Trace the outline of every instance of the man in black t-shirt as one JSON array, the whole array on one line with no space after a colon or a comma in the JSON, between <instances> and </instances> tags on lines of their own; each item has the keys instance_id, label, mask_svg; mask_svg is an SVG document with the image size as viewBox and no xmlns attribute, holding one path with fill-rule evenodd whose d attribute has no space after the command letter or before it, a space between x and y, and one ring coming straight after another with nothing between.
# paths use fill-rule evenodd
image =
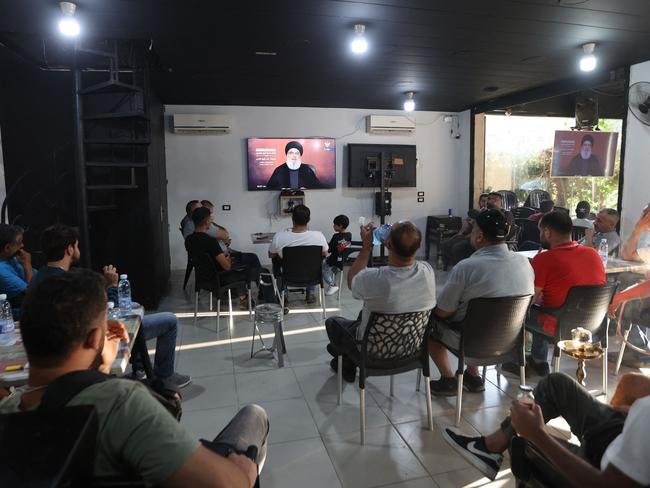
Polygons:
<instances>
[{"instance_id":1,"label":"man in black t-shirt","mask_svg":"<svg viewBox=\"0 0 650 488\"><path fill-rule=\"evenodd\" d=\"M343 259L342 255L344 250L351 245L352 234L346 230L349 225L349 218L345 215L338 215L333 221L333 227L336 232L332 237L329 243L328 255L323 264L323 279L329 286L328 290L324 293L329 296L336 294L339 289L335 279L334 274L337 269L342 273L343 263Z\"/></svg>"},{"instance_id":2,"label":"man in black t-shirt","mask_svg":"<svg viewBox=\"0 0 650 488\"><path fill-rule=\"evenodd\" d=\"M217 240L207 234L207 232L212 224L212 218L209 209L205 207L198 207L192 213L192 217L195 227L195 232L189 235L185 241L185 246L191 257L194 263L199 263L205 253L215 260L216 267L203 269L203 267L195 266L195 272L199 281L204 282L210 282L215 281L218 272L223 272L219 276L221 285L238 281L248 282L248 277L244 271L236 271L232 269L232 262L229 256L225 255ZM246 289L243 286L237 289L240 300L240 308L244 309L248 309Z\"/></svg>"}]
</instances>

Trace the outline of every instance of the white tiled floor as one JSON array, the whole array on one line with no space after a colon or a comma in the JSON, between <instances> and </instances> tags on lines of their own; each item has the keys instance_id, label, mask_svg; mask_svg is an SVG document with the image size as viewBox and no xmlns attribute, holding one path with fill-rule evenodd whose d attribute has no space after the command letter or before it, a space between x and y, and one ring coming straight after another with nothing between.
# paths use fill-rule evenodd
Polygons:
<instances>
[{"instance_id":1,"label":"white tiled floor","mask_svg":"<svg viewBox=\"0 0 650 488\"><path fill-rule=\"evenodd\" d=\"M308 311L305 303L292 293L291 312L285 319L287 352L284 369L278 369L276 361L265 356L250 358L252 326L246 314L237 315L232 331L224 315L217 334L215 312L199 318L195 328L191 314L193 308L192 279L185 293L181 291L182 273L173 273L170 294L163 299L158 310L176 312L180 318L176 371L193 376L193 384L183 390L184 425L198 437L213 438L243 404L254 402L264 406L270 417L269 456L261 477L264 488L376 487L395 488L466 487L502 487L515 485L507 459L496 481L490 482L447 446L441 435L441 429L453 425L455 398L433 398L434 432L426 430L424 393L415 391L415 371L395 377L395 396L389 397L389 378L369 378L367 392L367 437L365 446L359 446L358 387L352 384L344 385L343 405L338 406L336 400L336 378L329 368L330 357L325 348L327 338L319 309ZM469 434L488 433L497 428L517 392L518 379L507 375L497 379L496 370L488 370L486 390L483 394L464 394L461 429ZM352 298L347 289L343 291L340 309L334 297L327 297L328 316L339 315L355 318L361 304ZM588 366L588 386L596 390L600 385L600 363L595 363ZM567 435L565 423L560 419L550 428L557 434ZM563 357L563 369L573 375L576 363ZM208 300L205 296L200 303L200 311L208 312ZM610 372L609 391L614 392L616 378ZM432 376L438 377L437 369L432 365ZM535 384L535 376L528 383Z\"/></svg>"}]
</instances>

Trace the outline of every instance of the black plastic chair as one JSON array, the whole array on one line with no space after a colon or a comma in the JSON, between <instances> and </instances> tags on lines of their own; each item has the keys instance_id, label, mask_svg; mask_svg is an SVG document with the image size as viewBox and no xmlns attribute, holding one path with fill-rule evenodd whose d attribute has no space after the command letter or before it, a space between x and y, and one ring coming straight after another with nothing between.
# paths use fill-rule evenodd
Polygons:
<instances>
[{"instance_id":1,"label":"black plastic chair","mask_svg":"<svg viewBox=\"0 0 650 488\"><path fill-rule=\"evenodd\" d=\"M511 251L517 251L520 238L522 232L522 228L518 224L514 223L509 233L507 238L506 243L508 247Z\"/></svg>"},{"instance_id":2,"label":"black plastic chair","mask_svg":"<svg viewBox=\"0 0 650 488\"><path fill-rule=\"evenodd\" d=\"M390 376L390 395L393 396L393 375L413 370L421 370L425 378L428 425L429 430L433 430L432 408L429 379L429 360L426 337L428 337L428 327L431 310L426 311L391 314L371 312L362 341L356 341L357 349L342 351L359 367L360 411L360 444L365 445L365 379L371 376ZM343 356L338 354L338 405L342 403L342 372Z\"/></svg>"},{"instance_id":3,"label":"black plastic chair","mask_svg":"<svg viewBox=\"0 0 650 488\"><path fill-rule=\"evenodd\" d=\"M524 439L516 436L512 438L509 450L511 458L511 470L513 475L517 481L517 488L545 488L566 487L573 486L565 477L560 474L556 466L547 459L535 446ZM561 444L565 441L560 440Z\"/></svg>"},{"instance_id":4,"label":"black plastic chair","mask_svg":"<svg viewBox=\"0 0 650 488\"><path fill-rule=\"evenodd\" d=\"M535 209L527 207L515 207L517 208L510 209L515 219L526 219L531 215L532 215L537 212L536 211Z\"/></svg>"},{"instance_id":5,"label":"black plastic chair","mask_svg":"<svg viewBox=\"0 0 650 488\"><path fill-rule=\"evenodd\" d=\"M574 225L572 232L572 238L574 241L578 241L581 239L585 237L585 235L587 227L575 226Z\"/></svg>"},{"instance_id":6,"label":"black plastic chair","mask_svg":"<svg viewBox=\"0 0 650 488\"><path fill-rule=\"evenodd\" d=\"M554 343L553 364L553 371L558 372L560 368L560 350L556 343L562 340L572 339L571 330L578 327L582 327L592 333L592 338L594 342L600 341L603 350L602 361L602 383L603 393L607 398L607 370L608 325L607 310L619 283L607 283L603 285L579 286L572 287L567 294L564 304L560 307L554 309L533 305L534 310L556 317L557 321L555 335L548 334L538 328L529 326L525 328L534 334L542 335Z\"/></svg>"},{"instance_id":7,"label":"black plastic chair","mask_svg":"<svg viewBox=\"0 0 650 488\"><path fill-rule=\"evenodd\" d=\"M319 297L322 310L323 319L326 319L326 306L325 302L322 270L323 250L322 246L295 246L282 248L282 254L281 267L279 275L281 279L281 286L277 286L274 275L274 288L280 291L279 302L284 309L285 294L289 288L307 288L313 286L319 286Z\"/></svg>"},{"instance_id":8,"label":"black plastic chair","mask_svg":"<svg viewBox=\"0 0 650 488\"><path fill-rule=\"evenodd\" d=\"M248 291L248 308L250 321L252 318L252 308L251 295L249 285L245 280L241 280L225 283L223 280L227 272L219 271L214 257L206 253L201 253L203 254L191 256L195 267L195 296L194 319L194 327L197 322L199 294L202 289L210 293L210 311L212 311L213 306L213 295L217 296L217 332L219 332L221 305L221 297L227 293L228 298L230 327L233 327L232 295L231 291L246 287ZM205 281L200 277L210 276L213 278Z\"/></svg>"},{"instance_id":9,"label":"black plastic chair","mask_svg":"<svg viewBox=\"0 0 650 488\"><path fill-rule=\"evenodd\" d=\"M531 190L524 204L525 207L529 207L535 209L540 209L541 202L547 200L552 200L551 196L548 191L539 189Z\"/></svg>"},{"instance_id":10,"label":"black plastic chair","mask_svg":"<svg viewBox=\"0 0 650 488\"><path fill-rule=\"evenodd\" d=\"M516 224L521 228L518 238L519 245L527 241L538 243L540 242L540 235L537 221L529 220L526 218L515 219Z\"/></svg>"},{"instance_id":11,"label":"black plastic chair","mask_svg":"<svg viewBox=\"0 0 650 488\"><path fill-rule=\"evenodd\" d=\"M187 252L187 260L186 267L183 284L183 290L185 290L193 269L194 267L189 252ZM183 232L182 228L179 228L179 230L184 239Z\"/></svg>"},{"instance_id":12,"label":"black plastic chair","mask_svg":"<svg viewBox=\"0 0 650 488\"><path fill-rule=\"evenodd\" d=\"M456 234L461 230L463 221L460 217L452 217L441 215L443 216L428 216L425 237L425 260L429 262L430 252L430 248L432 244L436 243L436 263L434 268L436 268L441 256L441 243L444 238L450 237Z\"/></svg>"},{"instance_id":13,"label":"black plastic chair","mask_svg":"<svg viewBox=\"0 0 650 488\"><path fill-rule=\"evenodd\" d=\"M518 206L518 200L517 196L513 191L507 190L500 190L496 192L502 195L502 210L511 210Z\"/></svg>"},{"instance_id":14,"label":"black plastic chair","mask_svg":"<svg viewBox=\"0 0 650 488\"><path fill-rule=\"evenodd\" d=\"M526 315L531 301L531 295L490 298L476 298L469 301L466 315L460 323L447 322L449 326L459 331L461 336L459 349L454 349L442 343L451 353L458 357L458 368L456 373L458 382L455 425L459 427L462 407L463 379L465 366L484 366L498 364L511 360L516 359L520 367L520 384L525 385L525 370L524 327Z\"/></svg>"}]
</instances>

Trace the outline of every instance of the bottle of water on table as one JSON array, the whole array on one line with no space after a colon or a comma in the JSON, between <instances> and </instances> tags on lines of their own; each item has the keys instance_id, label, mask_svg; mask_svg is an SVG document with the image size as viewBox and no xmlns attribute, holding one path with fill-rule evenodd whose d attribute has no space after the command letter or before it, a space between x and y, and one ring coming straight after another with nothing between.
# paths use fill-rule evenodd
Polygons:
<instances>
[{"instance_id":1,"label":"bottle of water on table","mask_svg":"<svg viewBox=\"0 0 650 488\"><path fill-rule=\"evenodd\" d=\"M17 341L17 335L15 331L15 327L11 303L7 299L7 294L0 294L0 346L9 346L14 345Z\"/></svg>"},{"instance_id":2,"label":"bottle of water on table","mask_svg":"<svg viewBox=\"0 0 650 488\"><path fill-rule=\"evenodd\" d=\"M608 243L606 239L602 239L600 242L598 252L601 259L605 267L607 266L608 258Z\"/></svg>"},{"instance_id":3,"label":"bottle of water on table","mask_svg":"<svg viewBox=\"0 0 650 488\"><path fill-rule=\"evenodd\" d=\"M118 305L120 312L125 313L130 312L132 307L131 294L130 284L128 278L126 274L120 275L120 280L118 284Z\"/></svg>"},{"instance_id":4,"label":"bottle of water on table","mask_svg":"<svg viewBox=\"0 0 650 488\"><path fill-rule=\"evenodd\" d=\"M108 309L107 316L108 320L112 320L119 321L120 317L120 309L116 307L115 306L114 302L110 301L108 303Z\"/></svg>"}]
</instances>

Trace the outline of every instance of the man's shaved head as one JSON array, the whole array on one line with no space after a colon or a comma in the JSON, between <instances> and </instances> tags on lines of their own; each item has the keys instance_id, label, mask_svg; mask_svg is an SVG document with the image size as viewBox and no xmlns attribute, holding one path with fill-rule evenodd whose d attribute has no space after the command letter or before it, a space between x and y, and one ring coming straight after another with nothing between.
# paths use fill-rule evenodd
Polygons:
<instances>
[{"instance_id":1,"label":"man's shaved head","mask_svg":"<svg viewBox=\"0 0 650 488\"><path fill-rule=\"evenodd\" d=\"M389 236L390 248L398 256L402 258L410 258L414 257L421 245L421 232L412 222L401 222L393 225Z\"/></svg>"}]
</instances>

